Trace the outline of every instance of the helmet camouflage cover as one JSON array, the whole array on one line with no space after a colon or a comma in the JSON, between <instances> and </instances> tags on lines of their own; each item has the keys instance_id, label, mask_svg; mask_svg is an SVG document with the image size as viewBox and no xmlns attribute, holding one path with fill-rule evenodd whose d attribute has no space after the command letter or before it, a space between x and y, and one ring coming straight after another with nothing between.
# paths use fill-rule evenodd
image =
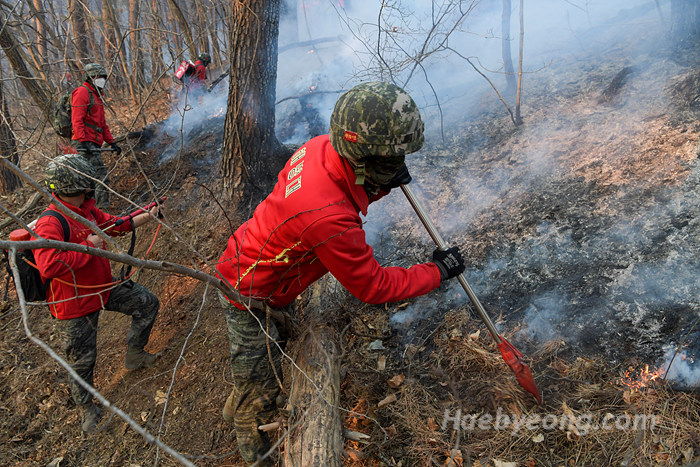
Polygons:
<instances>
[{"instance_id":1,"label":"helmet camouflage cover","mask_svg":"<svg viewBox=\"0 0 700 467\"><path fill-rule=\"evenodd\" d=\"M83 71L87 78L94 79L100 76L108 77L107 71L105 67L98 63L90 63L85 66Z\"/></svg>"},{"instance_id":2,"label":"helmet camouflage cover","mask_svg":"<svg viewBox=\"0 0 700 467\"><path fill-rule=\"evenodd\" d=\"M404 163L406 154L418 151L424 143L424 126L417 106L409 94L399 87L388 82L369 82L354 87L339 97L331 117L330 142L338 154L349 160L354 167L357 175L356 184L364 184L365 171L375 183L386 183Z\"/></svg>"},{"instance_id":3,"label":"helmet camouflage cover","mask_svg":"<svg viewBox=\"0 0 700 467\"><path fill-rule=\"evenodd\" d=\"M94 177L94 170L89 161L82 156L77 154L64 154L55 158L48 163L45 174L45 183L49 190L59 195L68 195L76 193L81 193L95 188L94 181L89 177Z\"/></svg>"}]
</instances>

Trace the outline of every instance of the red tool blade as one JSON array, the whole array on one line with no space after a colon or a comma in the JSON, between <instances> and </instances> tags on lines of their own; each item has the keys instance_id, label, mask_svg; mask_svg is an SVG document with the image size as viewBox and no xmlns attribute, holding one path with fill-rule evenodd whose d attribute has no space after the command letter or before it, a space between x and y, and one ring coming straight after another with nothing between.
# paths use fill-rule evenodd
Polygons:
<instances>
[{"instance_id":1,"label":"red tool blade","mask_svg":"<svg viewBox=\"0 0 700 467\"><path fill-rule=\"evenodd\" d=\"M512 370L515 374L517 380L521 387L533 395L541 405L542 400L529 367L520 360L523 356L508 340L501 336L501 342L497 344L505 362Z\"/></svg>"}]
</instances>

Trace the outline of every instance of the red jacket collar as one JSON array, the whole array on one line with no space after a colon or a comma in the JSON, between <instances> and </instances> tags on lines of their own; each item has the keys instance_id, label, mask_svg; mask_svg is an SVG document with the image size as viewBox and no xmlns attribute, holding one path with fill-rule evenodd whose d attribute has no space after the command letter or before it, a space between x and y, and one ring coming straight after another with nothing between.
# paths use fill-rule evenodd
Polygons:
<instances>
[{"instance_id":1,"label":"red jacket collar","mask_svg":"<svg viewBox=\"0 0 700 467\"><path fill-rule=\"evenodd\" d=\"M355 185L356 175L353 168L348 161L337 153L329 143L328 143L326 157L329 160L331 165L344 180L346 184L345 189L351 200L357 209L366 217L369 203L369 199L362 185Z\"/></svg>"},{"instance_id":2,"label":"red jacket collar","mask_svg":"<svg viewBox=\"0 0 700 467\"><path fill-rule=\"evenodd\" d=\"M93 198L87 199L79 208L73 205L62 200L54 193L52 195L54 199L53 203L55 206L58 202L63 205L67 208L79 215L85 217L85 213L92 211L96 205L96 200Z\"/></svg>"}]
</instances>

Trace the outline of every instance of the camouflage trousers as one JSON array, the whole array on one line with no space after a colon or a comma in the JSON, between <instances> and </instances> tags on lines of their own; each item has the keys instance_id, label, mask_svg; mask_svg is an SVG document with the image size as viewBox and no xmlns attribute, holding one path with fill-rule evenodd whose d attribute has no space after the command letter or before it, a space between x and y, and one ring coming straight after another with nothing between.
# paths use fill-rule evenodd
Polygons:
<instances>
[{"instance_id":1,"label":"camouflage trousers","mask_svg":"<svg viewBox=\"0 0 700 467\"><path fill-rule=\"evenodd\" d=\"M233 405L235 411L233 421L241 456L249 465L270 449L270 442L267 434L258 430L258 426L267 423L275 416L277 408L276 401L280 393L280 389L277 377L282 378L281 353L274 341L280 341L280 334L273 320L267 321L264 312L241 310L235 307L219 293L219 298L224 310L227 325L231 356L231 368L235 394ZM262 329L266 328L269 340Z\"/></svg>"},{"instance_id":2,"label":"camouflage trousers","mask_svg":"<svg viewBox=\"0 0 700 467\"><path fill-rule=\"evenodd\" d=\"M156 296L142 285L128 281L112 289L104 309L132 316L131 324L127 337L127 345L142 348L147 344L159 307L159 302ZM100 310L85 316L73 319L59 320L57 325L64 338L64 348L67 361L76 373L94 388L94 371L97 354L97 332ZM71 391L74 402L79 406L92 400L92 395L71 377Z\"/></svg>"},{"instance_id":3,"label":"camouflage trousers","mask_svg":"<svg viewBox=\"0 0 700 467\"><path fill-rule=\"evenodd\" d=\"M102 159L102 154L99 150L100 146L95 143L90 141L82 143L76 140L71 140L71 144L77 149L79 154L86 158L90 162L94 169L96 178L103 181L105 185L109 185L109 178L107 169ZM104 211L109 211L110 204L109 197L109 192L102 184L96 183L95 192L95 198L97 207ZM84 149L82 145L87 145L89 149Z\"/></svg>"}]
</instances>

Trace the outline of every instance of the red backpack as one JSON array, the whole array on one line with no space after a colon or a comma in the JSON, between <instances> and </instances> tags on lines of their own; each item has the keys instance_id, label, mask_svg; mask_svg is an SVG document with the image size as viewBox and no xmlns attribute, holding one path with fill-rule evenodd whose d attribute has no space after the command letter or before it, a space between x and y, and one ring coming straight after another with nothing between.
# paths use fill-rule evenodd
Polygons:
<instances>
[{"instance_id":1,"label":"red backpack","mask_svg":"<svg viewBox=\"0 0 700 467\"><path fill-rule=\"evenodd\" d=\"M175 77L182 82L184 78L189 77L194 74L195 70L195 64L188 60L183 60L175 72Z\"/></svg>"}]
</instances>

